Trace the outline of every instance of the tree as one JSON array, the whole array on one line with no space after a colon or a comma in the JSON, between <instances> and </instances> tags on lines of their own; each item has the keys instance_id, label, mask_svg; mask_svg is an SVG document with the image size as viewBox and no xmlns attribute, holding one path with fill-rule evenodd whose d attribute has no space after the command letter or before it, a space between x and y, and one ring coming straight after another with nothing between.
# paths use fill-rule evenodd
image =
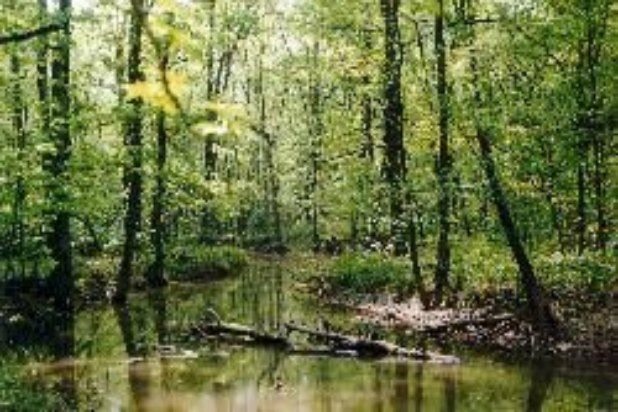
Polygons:
<instances>
[{"instance_id":1,"label":"tree","mask_svg":"<svg viewBox=\"0 0 618 412\"><path fill-rule=\"evenodd\" d=\"M528 301L529 312L536 327L539 331L554 334L558 332L558 324L542 288L537 279L532 265L521 240L511 213L507 198L503 189L492 154L491 135L491 130L487 125L487 119L480 118L480 112L483 108L483 102L478 77L477 59L474 54L471 58L471 69L473 76L474 93L476 138L480 151L480 162L484 171L490 193L506 238L519 271L520 278Z\"/></svg>"},{"instance_id":2,"label":"tree","mask_svg":"<svg viewBox=\"0 0 618 412\"><path fill-rule=\"evenodd\" d=\"M439 230L436 261L435 284L435 298L437 303L441 302L444 288L448 285L448 280L450 268L450 246L449 241L451 192L451 157L449 153L449 107L446 76L446 48L444 36L444 0L438 0L437 14L435 18L435 52L437 59L436 71L437 75L436 83L438 99L439 125L439 151L437 161L437 171L439 187L438 202Z\"/></svg>"},{"instance_id":3,"label":"tree","mask_svg":"<svg viewBox=\"0 0 618 412\"><path fill-rule=\"evenodd\" d=\"M49 175L48 182L49 204L52 205L51 227L47 237L47 244L55 264L50 276L50 280L54 293L56 306L59 310L66 311L72 308L74 289L71 236L71 220L68 165L71 154L71 109L70 86L71 56L71 0L60 0L58 13L61 14L63 29L57 34L51 66L51 90L50 97L51 119L49 137L55 151L44 158L44 168Z\"/></svg>"},{"instance_id":4,"label":"tree","mask_svg":"<svg viewBox=\"0 0 618 412\"><path fill-rule=\"evenodd\" d=\"M125 303L130 284L135 256L139 245L139 233L141 229L142 209L142 110L143 102L140 97L133 97L127 102L128 110L125 128L125 142L128 158L124 171L124 182L127 195L126 212L124 220L125 236L120 268L117 278L117 287L115 297L115 301L119 303ZM129 85L145 79L141 70L142 52L142 35L145 17L144 0L131 0L131 15L127 71L127 78Z\"/></svg>"},{"instance_id":5,"label":"tree","mask_svg":"<svg viewBox=\"0 0 618 412\"><path fill-rule=\"evenodd\" d=\"M403 106L401 92L401 70L403 62L403 54L399 24L399 0L381 0L381 11L384 22L384 79L383 104L384 130L383 134L385 157L383 168L384 177L389 189L391 232L392 241L395 242L395 250L397 254L402 254L405 249L404 235L402 231L404 226L402 220L403 207L402 186L405 180L406 168L406 153L403 141Z\"/></svg>"}]
</instances>

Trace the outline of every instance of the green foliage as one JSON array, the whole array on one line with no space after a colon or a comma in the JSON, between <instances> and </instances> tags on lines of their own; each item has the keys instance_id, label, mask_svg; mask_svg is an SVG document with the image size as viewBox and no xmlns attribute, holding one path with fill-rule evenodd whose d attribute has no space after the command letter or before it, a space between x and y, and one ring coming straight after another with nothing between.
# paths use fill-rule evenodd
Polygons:
<instances>
[{"instance_id":1,"label":"green foliage","mask_svg":"<svg viewBox=\"0 0 618 412\"><path fill-rule=\"evenodd\" d=\"M555 290L563 290L565 289L574 290L580 293L598 293L611 291L618 289L618 273L616 270L616 261L615 256L596 253L588 253L581 256L565 255L557 252L549 256L542 255L536 262L539 274L546 287Z\"/></svg>"},{"instance_id":2,"label":"green foliage","mask_svg":"<svg viewBox=\"0 0 618 412\"><path fill-rule=\"evenodd\" d=\"M501 242L489 241L482 237L473 237L453 246L453 285L456 289L466 291L475 291L492 290L518 287L518 273L507 245ZM618 275L615 270L615 257L609 255L605 256L599 253L590 253L579 256L568 254L538 252L535 257L534 264L539 281L547 288L558 292L575 290L581 293L596 293L613 290L618 284Z\"/></svg>"},{"instance_id":3,"label":"green foliage","mask_svg":"<svg viewBox=\"0 0 618 412\"><path fill-rule=\"evenodd\" d=\"M218 278L236 274L247 266L248 262L248 256L246 252L238 248L231 246L206 246L198 245L193 247L187 246L181 246L171 251L170 262L170 278L178 280L198 280Z\"/></svg>"},{"instance_id":4,"label":"green foliage","mask_svg":"<svg viewBox=\"0 0 618 412\"><path fill-rule=\"evenodd\" d=\"M483 290L507 287L515 287L517 280L517 269L512 259L507 245L496 241L492 242L481 236L472 238L463 239L453 245L452 252L452 282L456 289L467 290Z\"/></svg>"},{"instance_id":5,"label":"green foliage","mask_svg":"<svg viewBox=\"0 0 618 412\"><path fill-rule=\"evenodd\" d=\"M405 262L393 259L377 253L364 254L356 253L347 253L334 260L328 271L327 283L335 290L347 291L355 293L371 293L391 291L396 292L401 292L409 290L411 286L411 276L409 268Z\"/></svg>"},{"instance_id":6,"label":"green foliage","mask_svg":"<svg viewBox=\"0 0 618 412\"><path fill-rule=\"evenodd\" d=\"M5 360L0 363L0 409L14 411L30 411L35 412L47 410L51 410L60 411L69 409L57 393L50 391L41 390L25 380L19 367L21 366L8 364Z\"/></svg>"}]
</instances>

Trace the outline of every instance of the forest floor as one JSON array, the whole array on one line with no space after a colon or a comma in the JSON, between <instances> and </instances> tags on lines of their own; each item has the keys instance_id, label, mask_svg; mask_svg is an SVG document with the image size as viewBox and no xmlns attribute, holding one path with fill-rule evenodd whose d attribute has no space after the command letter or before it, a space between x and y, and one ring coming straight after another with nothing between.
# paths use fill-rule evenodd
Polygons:
<instances>
[{"instance_id":1,"label":"forest floor","mask_svg":"<svg viewBox=\"0 0 618 412\"><path fill-rule=\"evenodd\" d=\"M568 285L548 288L547 292L551 299L552 306L565 333L558 339L546 339L536 332L523 313L526 303L517 290L510 285L495 285L490 289L467 290L452 294L445 305L438 308L426 309L417 293L389 293L382 291L371 293L359 293L329 289L327 276L305 277L301 275L300 287L324 302L348 310L354 322L388 332L402 333L423 344L430 343L447 350L456 345L483 352L490 351L502 356L520 358L536 357L577 362L614 363L618 361L618 287L613 287L604 292L586 292ZM313 265L304 263L301 267L313 267L316 272L324 274L328 269L328 257L317 263L320 258L309 258Z\"/></svg>"},{"instance_id":2,"label":"forest floor","mask_svg":"<svg viewBox=\"0 0 618 412\"><path fill-rule=\"evenodd\" d=\"M566 332L560 339L546 339L535 332L532 326L518 310L519 302L505 300L504 295L515 295L504 291L494 294L487 294L480 300L458 302L456 306L426 310L416 296L400 299L387 295L366 296L352 305L356 321L399 331L418 337L424 337L440 346L461 345L474 349L494 351L503 355L524 357L528 356L608 363L618 361L618 301L616 293L609 294L602 299L595 295L593 303L589 297L573 295L554 298L553 305Z\"/></svg>"}]
</instances>

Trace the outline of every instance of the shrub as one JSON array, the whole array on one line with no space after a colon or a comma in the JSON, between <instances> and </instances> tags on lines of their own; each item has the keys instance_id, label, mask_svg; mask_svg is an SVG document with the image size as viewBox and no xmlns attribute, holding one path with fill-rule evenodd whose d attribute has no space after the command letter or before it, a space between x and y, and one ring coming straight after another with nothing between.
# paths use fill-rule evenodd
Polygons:
<instances>
[{"instance_id":1,"label":"shrub","mask_svg":"<svg viewBox=\"0 0 618 412\"><path fill-rule=\"evenodd\" d=\"M7 364L3 361L0 361L0 410L23 411L66 410L71 409L59 395L43 388L39 388L33 383L26 381L22 375L20 366Z\"/></svg>"},{"instance_id":2,"label":"shrub","mask_svg":"<svg viewBox=\"0 0 618 412\"><path fill-rule=\"evenodd\" d=\"M545 286L554 289L571 289L578 290L582 292L597 293L611 290L618 285L618 274L615 269L615 258L612 256L604 256L600 254L590 253L581 256L573 255L565 255L558 252L551 255L539 257L536 262L540 277Z\"/></svg>"},{"instance_id":3,"label":"shrub","mask_svg":"<svg viewBox=\"0 0 618 412\"><path fill-rule=\"evenodd\" d=\"M450 280L452 285L465 291L477 291L516 287L518 279L518 272L517 267L511 256L508 246L500 242L492 242L483 237L479 236L465 239L465 241L454 243L451 250L452 262Z\"/></svg>"},{"instance_id":4,"label":"shrub","mask_svg":"<svg viewBox=\"0 0 618 412\"><path fill-rule=\"evenodd\" d=\"M333 289L358 293L370 293L390 291L400 292L411 288L411 276L409 266L406 262L391 258L375 253L368 254L348 253L335 259L330 267L327 281Z\"/></svg>"}]
</instances>

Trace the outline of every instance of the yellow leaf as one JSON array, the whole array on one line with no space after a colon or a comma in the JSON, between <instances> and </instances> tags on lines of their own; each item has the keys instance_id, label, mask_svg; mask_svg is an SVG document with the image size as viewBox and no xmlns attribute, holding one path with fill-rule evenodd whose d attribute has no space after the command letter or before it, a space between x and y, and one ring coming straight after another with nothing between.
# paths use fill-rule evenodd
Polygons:
<instances>
[{"instance_id":1,"label":"yellow leaf","mask_svg":"<svg viewBox=\"0 0 618 412\"><path fill-rule=\"evenodd\" d=\"M212 135L216 135L218 136L226 134L229 130L226 124L222 123L214 122L201 122L194 125L193 127L193 131L204 136Z\"/></svg>"},{"instance_id":2,"label":"yellow leaf","mask_svg":"<svg viewBox=\"0 0 618 412\"><path fill-rule=\"evenodd\" d=\"M176 113L178 109L174 102L174 96L179 97L185 89L186 79L182 74L172 72L168 72L166 75L169 92L161 81L141 81L126 85L127 98L130 99L140 98L146 103L158 108L162 109L166 112L172 114Z\"/></svg>"}]
</instances>

